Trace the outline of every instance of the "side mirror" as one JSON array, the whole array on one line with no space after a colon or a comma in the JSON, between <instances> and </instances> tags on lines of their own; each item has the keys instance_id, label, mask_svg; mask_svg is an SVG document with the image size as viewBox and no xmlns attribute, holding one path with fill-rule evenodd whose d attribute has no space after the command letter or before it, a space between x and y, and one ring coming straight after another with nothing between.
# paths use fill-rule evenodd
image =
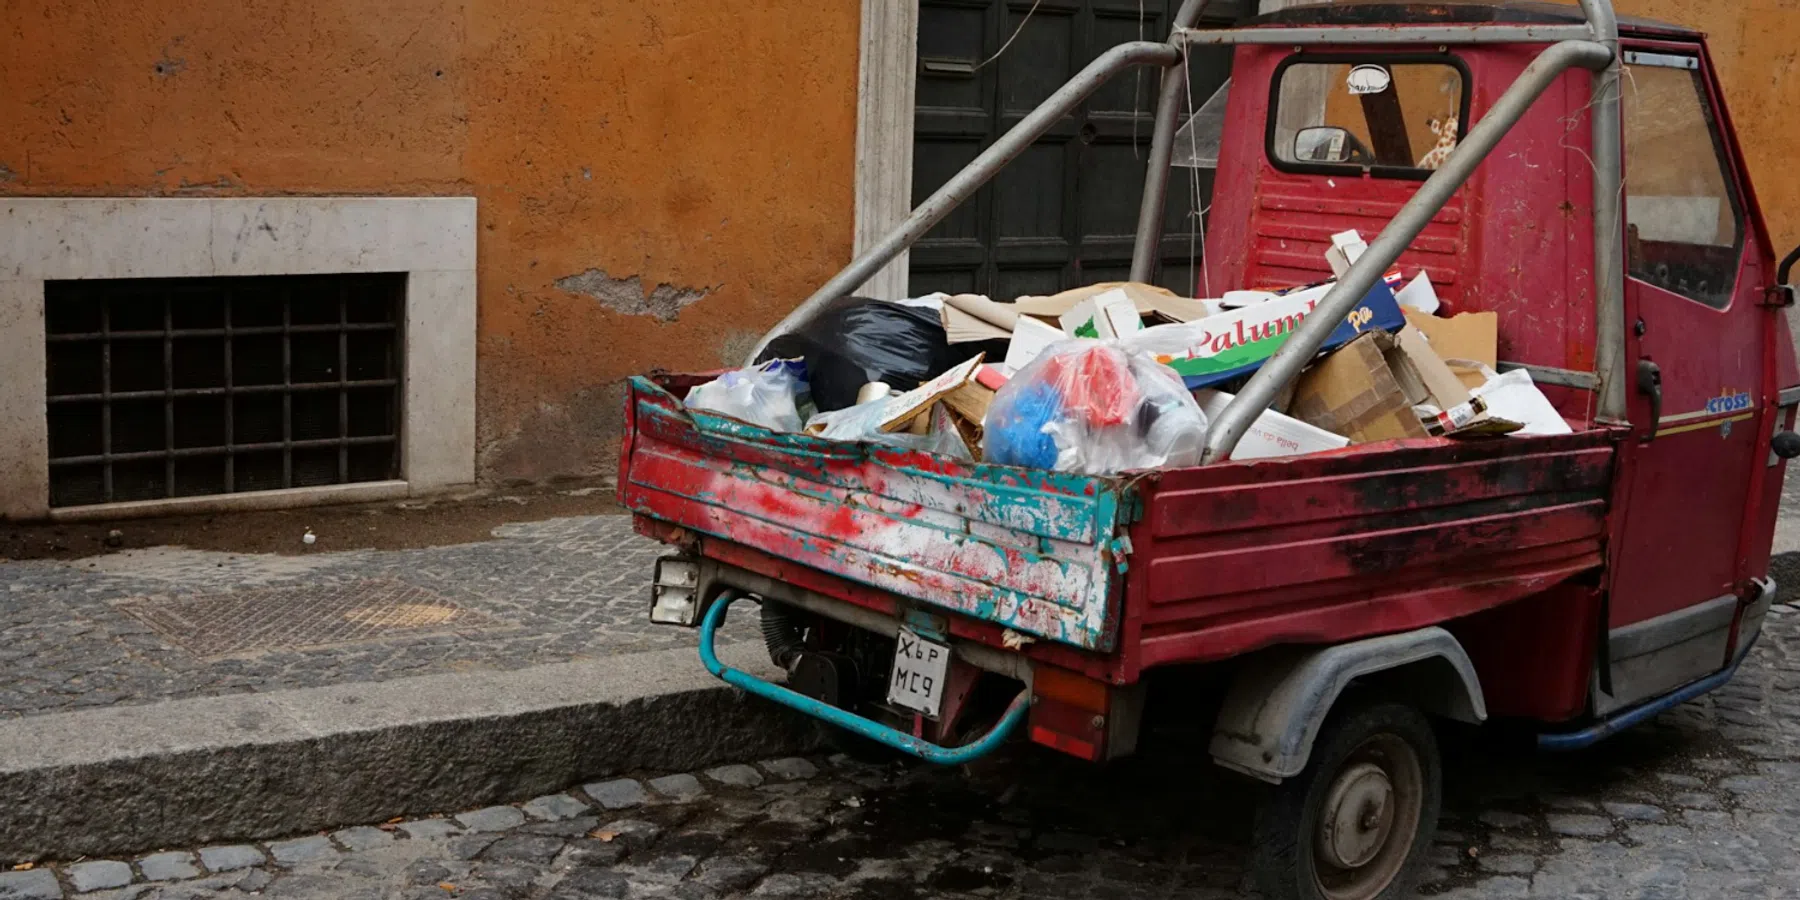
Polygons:
<instances>
[{"instance_id":1,"label":"side mirror","mask_svg":"<svg viewBox=\"0 0 1800 900\"><path fill-rule=\"evenodd\" d=\"M1302 129L1295 135L1294 162L1348 163L1366 165L1374 162L1374 156L1367 146L1352 133L1338 126L1316 126Z\"/></svg>"},{"instance_id":2,"label":"side mirror","mask_svg":"<svg viewBox=\"0 0 1800 900\"><path fill-rule=\"evenodd\" d=\"M1795 286L1791 280L1792 271L1797 262L1800 262L1800 247L1798 247L1781 261L1778 267L1775 284L1767 290L1765 305L1780 307L1790 307L1795 305L1796 299L1800 297L1800 286Z\"/></svg>"},{"instance_id":3,"label":"side mirror","mask_svg":"<svg viewBox=\"0 0 1800 900\"><path fill-rule=\"evenodd\" d=\"M1294 157L1297 162L1349 162L1352 158L1356 140L1346 129L1333 126L1306 127L1295 134Z\"/></svg>"}]
</instances>

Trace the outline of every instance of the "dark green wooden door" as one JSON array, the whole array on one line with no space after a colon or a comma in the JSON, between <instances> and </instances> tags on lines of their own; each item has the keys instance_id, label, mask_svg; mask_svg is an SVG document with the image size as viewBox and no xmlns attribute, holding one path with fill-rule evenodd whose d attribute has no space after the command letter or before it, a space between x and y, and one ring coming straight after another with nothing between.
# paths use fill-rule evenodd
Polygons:
<instances>
[{"instance_id":1,"label":"dark green wooden door","mask_svg":"<svg viewBox=\"0 0 1800 900\"><path fill-rule=\"evenodd\" d=\"M1146 68L1120 75L1018 158L992 182L913 248L910 266L910 293L977 291L1001 300L1127 277L1161 70ZM1032 14L1032 0L922 0L919 36L913 192L915 206L1099 54L1123 41L1167 39L1169 16L1180 0L1041 0ZM1212 170L1176 169L1171 179L1160 283L1188 296L1195 289L1189 252L1198 253L1190 212L1196 208L1191 174L1199 176L1199 209L1210 203ZM1230 50L1204 47L1191 55L1193 103L1198 108L1229 75ZM1208 21L1231 21L1247 3L1214 0ZM1010 46L998 59L981 66L1016 32Z\"/></svg>"}]
</instances>

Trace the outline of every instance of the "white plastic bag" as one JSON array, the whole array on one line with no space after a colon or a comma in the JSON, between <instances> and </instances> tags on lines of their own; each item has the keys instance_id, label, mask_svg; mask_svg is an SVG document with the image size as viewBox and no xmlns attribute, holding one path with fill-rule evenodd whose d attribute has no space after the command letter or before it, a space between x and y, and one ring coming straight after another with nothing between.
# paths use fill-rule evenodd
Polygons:
<instances>
[{"instance_id":1,"label":"white plastic bag","mask_svg":"<svg viewBox=\"0 0 1800 900\"><path fill-rule=\"evenodd\" d=\"M1526 427L1515 434L1556 435L1572 433L1572 428L1537 387L1526 370L1517 369L1501 374L1482 364L1464 360L1450 360L1454 364L1479 369L1487 381L1469 391L1471 395L1482 398L1486 403L1490 416L1521 423Z\"/></svg>"},{"instance_id":2,"label":"white plastic bag","mask_svg":"<svg viewBox=\"0 0 1800 900\"><path fill-rule=\"evenodd\" d=\"M992 462L1090 474L1112 474L1126 470L1198 464L1206 437L1207 418L1178 375L1145 353L1128 350L1116 343L1079 339L1053 344L1009 381L997 394L984 421L984 460Z\"/></svg>"},{"instance_id":3,"label":"white plastic bag","mask_svg":"<svg viewBox=\"0 0 1800 900\"><path fill-rule=\"evenodd\" d=\"M727 415L777 432L800 432L804 424L797 404L805 389L804 368L799 360L772 360L755 367L726 372L714 381L691 388L684 401L686 407Z\"/></svg>"}]
</instances>

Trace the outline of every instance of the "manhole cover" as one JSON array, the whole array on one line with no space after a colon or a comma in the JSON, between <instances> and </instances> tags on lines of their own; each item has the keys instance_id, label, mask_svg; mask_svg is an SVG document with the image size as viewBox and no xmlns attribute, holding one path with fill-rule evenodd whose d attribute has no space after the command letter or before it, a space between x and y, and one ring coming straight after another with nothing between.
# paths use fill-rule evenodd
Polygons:
<instances>
[{"instance_id":1,"label":"manhole cover","mask_svg":"<svg viewBox=\"0 0 1800 900\"><path fill-rule=\"evenodd\" d=\"M437 633L492 629L504 625L499 620L461 606L433 592L393 579L367 579L344 584L249 590L190 598L140 598L119 603L119 609L146 624L164 639L200 657L219 657L242 653L306 648L353 642L399 638Z\"/></svg>"}]
</instances>

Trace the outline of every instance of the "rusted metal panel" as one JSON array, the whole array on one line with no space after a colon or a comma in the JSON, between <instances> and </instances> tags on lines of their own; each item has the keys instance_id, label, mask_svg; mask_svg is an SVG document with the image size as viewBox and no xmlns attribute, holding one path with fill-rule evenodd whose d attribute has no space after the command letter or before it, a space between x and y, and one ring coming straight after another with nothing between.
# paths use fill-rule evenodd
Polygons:
<instances>
[{"instance_id":1,"label":"rusted metal panel","mask_svg":"<svg viewBox=\"0 0 1800 900\"><path fill-rule=\"evenodd\" d=\"M722 537L832 574L1036 636L1091 650L1110 650L1114 641L1109 600L1115 565L1123 565L1114 542L1125 487L1121 480L966 463L921 453L775 433L721 416L689 412L673 395L645 377L630 383L631 438L620 485L621 502L635 511L707 535Z\"/></svg>"}]
</instances>

